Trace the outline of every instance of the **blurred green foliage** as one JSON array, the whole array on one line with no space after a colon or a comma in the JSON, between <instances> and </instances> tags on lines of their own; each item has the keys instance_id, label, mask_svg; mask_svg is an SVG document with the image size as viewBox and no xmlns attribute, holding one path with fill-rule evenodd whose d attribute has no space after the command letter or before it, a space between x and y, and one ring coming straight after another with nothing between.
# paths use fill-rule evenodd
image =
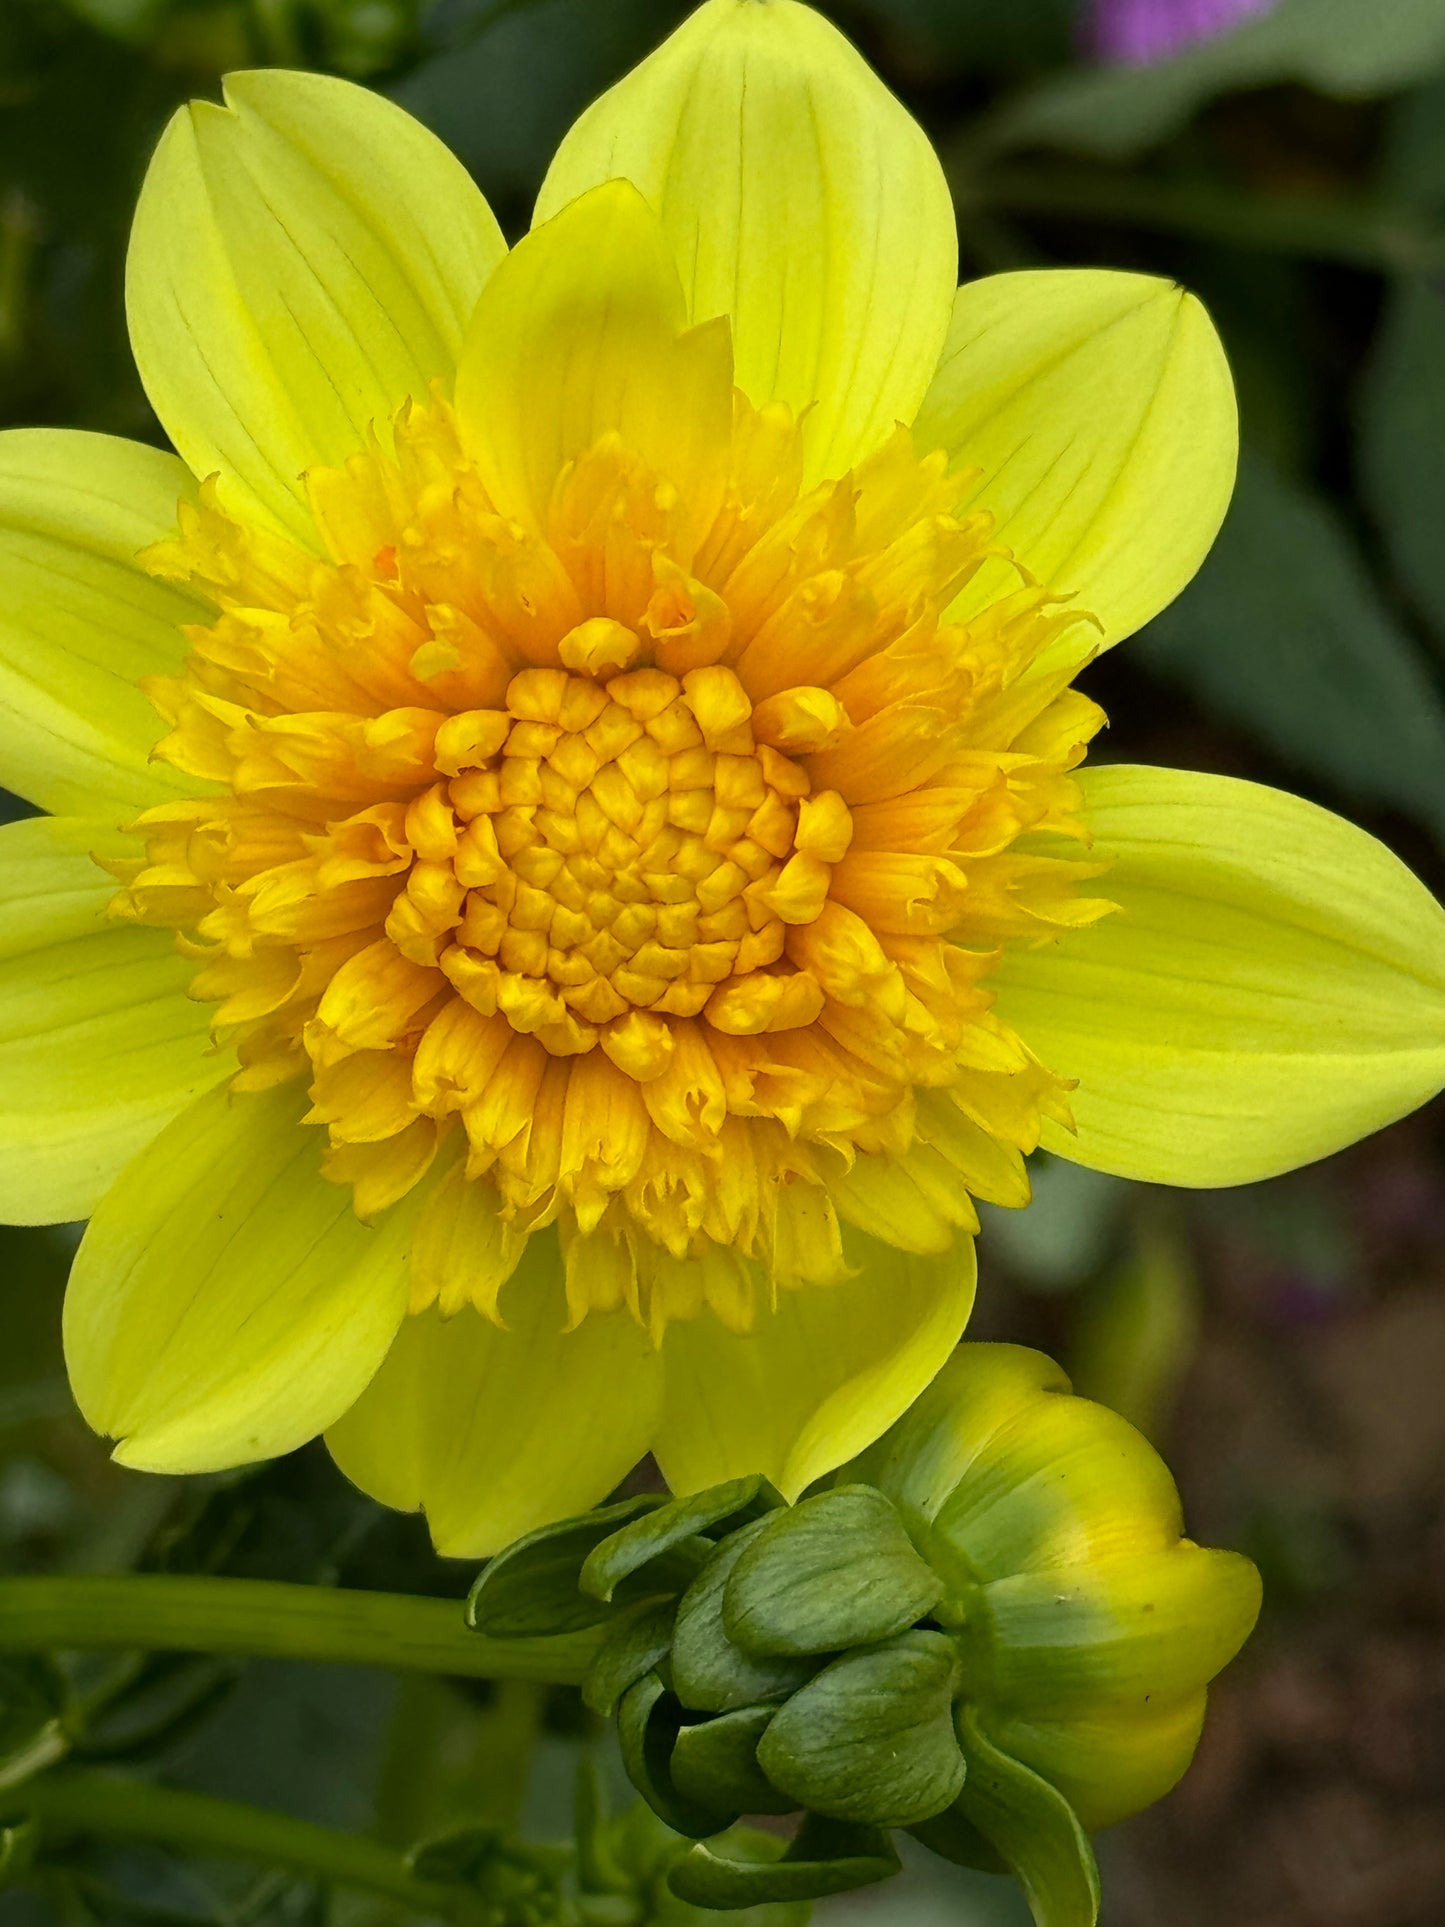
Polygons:
<instances>
[{"instance_id":1,"label":"blurred green foliage","mask_svg":"<svg viewBox=\"0 0 1445 1927\"><path fill-rule=\"evenodd\" d=\"M1113 722L1104 755L1227 770L1297 789L1362 818L1440 888L1445 827L1445 0L1293 0L1154 69L1100 72L1082 57L1081 0L822 0L920 116L941 149L956 194L965 274L1041 264L1118 266L1172 275L1201 292L1218 320L1238 376L1246 452L1237 499L1215 554L1176 606L1092 673ZM149 151L173 108L238 65L299 63L365 80L405 104L457 149L515 235L554 145L576 112L683 17L687 0L0 0L0 423L62 423L159 440L126 350L121 287L127 224ZM1310 1400L1298 1356L1417 1280L1439 1247L1441 1158L1427 1118L1404 1143L1242 1195L1165 1201L1046 1162L1030 1214L988 1214L977 1335L1034 1339L1075 1362L1082 1388L1135 1412L1180 1460L1201 1533L1256 1552L1279 1608L1326 1616L1357 1596L1380 1517L1306 1450L1278 1451L1209 1376L1277 1388L1293 1425ZM79 1682L116 1702L91 1735L99 1757L143 1759L170 1781L403 1843L462 1824L524 1824L533 1835L565 1833L581 1717L575 1701L263 1663L151 1668ZM0 1571L172 1568L464 1594L470 1573L434 1558L419 1522L385 1514L348 1488L317 1447L257 1472L170 1482L119 1471L71 1413L59 1347L59 1299L74 1238L65 1230L0 1233ZM396 1909L278 1875L80 1843L66 1869L0 1899L3 1927L130 1921L377 1922ZM920 1878L877 1903L889 1927L1021 1918L1001 1885L929 1890ZM1442 1917L1443 1891L1417 1911L1374 1912L1375 1927ZM1266 1917L1242 1886L1222 1917ZM1183 1886L1164 1889L1163 1917L1185 1919ZM13 1869L35 1843L0 1835ZM1229 1431L1268 1447L1246 1464Z\"/></svg>"}]
</instances>

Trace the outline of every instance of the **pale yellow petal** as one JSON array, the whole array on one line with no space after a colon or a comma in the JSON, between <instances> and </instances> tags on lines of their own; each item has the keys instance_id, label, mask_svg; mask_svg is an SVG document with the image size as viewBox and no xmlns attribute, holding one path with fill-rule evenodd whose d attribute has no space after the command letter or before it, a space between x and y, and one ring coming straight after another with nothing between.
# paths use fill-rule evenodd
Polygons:
<instances>
[{"instance_id":1,"label":"pale yellow petal","mask_svg":"<svg viewBox=\"0 0 1445 1927\"><path fill-rule=\"evenodd\" d=\"M299 1083L256 1096L214 1090L188 1108L126 1168L95 1212L77 1256L65 1300L65 1355L77 1403L96 1430L120 1439L115 1457L141 1469L170 1472L216 1470L293 1450L334 1422L358 1397L384 1358L405 1310L407 1248L416 1204L409 1200L371 1229L356 1220L349 1190L319 1175L324 1133L298 1123L308 1101Z\"/></svg>"},{"instance_id":2,"label":"pale yellow petal","mask_svg":"<svg viewBox=\"0 0 1445 1927\"><path fill-rule=\"evenodd\" d=\"M956 235L950 198L939 162L922 131L827 19L792 0L707 0L662 47L586 112L564 140L541 191L536 219L546 220L580 193L611 177L631 179L661 215L682 276L692 321L727 315L732 322L739 384L756 404L780 399L799 411L810 406L808 458L812 475L839 474L918 409L944 343L956 277Z\"/></svg>"},{"instance_id":3,"label":"pale yellow petal","mask_svg":"<svg viewBox=\"0 0 1445 1927\"><path fill-rule=\"evenodd\" d=\"M681 493L702 530L711 518L699 494L719 496L732 415L732 365L725 325L688 330L681 286L660 223L635 188L619 180L591 191L523 240L489 282L476 312L457 377L456 404L464 441L492 495L506 511L536 526L542 524L557 476L564 465L609 432Z\"/></svg>"},{"instance_id":4,"label":"pale yellow petal","mask_svg":"<svg viewBox=\"0 0 1445 1927\"><path fill-rule=\"evenodd\" d=\"M419 123L381 96L337 78L262 70L228 77L225 107L201 101L177 112L161 140L141 191L127 267L127 306L133 351L151 402L178 450L199 476L220 472L222 498L242 514L262 514L306 540L316 540L303 505L300 474L315 463L339 464L408 397L425 401L430 381L452 375L471 308L505 247L494 218L461 164Z\"/></svg>"},{"instance_id":5,"label":"pale yellow petal","mask_svg":"<svg viewBox=\"0 0 1445 1927\"><path fill-rule=\"evenodd\" d=\"M1237 417L1231 375L1215 329L1199 301L1168 281L1142 275L1098 270L1033 270L989 276L959 289L948 342L915 426L921 448L947 448L953 467L979 472L963 497L967 506L993 511L999 536L1034 579L1075 599L1102 627L1080 632L1091 645L1119 642L1173 600L1197 570L1219 529L1232 492L1237 454ZM958 606L965 612L992 600L1010 580L1001 564L992 564L970 586Z\"/></svg>"},{"instance_id":6,"label":"pale yellow petal","mask_svg":"<svg viewBox=\"0 0 1445 1927\"><path fill-rule=\"evenodd\" d=\"M1280 792L1225 777L1119 766L1085 773L1086 811L1099 855L1113 863L1098 887L1121 911L1047 949L1009 952L995 979L1000 1013L1051 1068L1079 1082L1070 1099L1078 1136L1046 1125L1045 1144L1062 1155L1124 1176L1180 1185L1232 1185L1268 1177L1332 1152L1414 1109L1445 1085L1445 913L1413 875L1375 839L1322 809Z\"/></svg>"},{"instance_id":7,"label":"pale yellow petal","mask_svg":"<svg viewBox=\"0 0 1445 1927\"><path fill-rule=\"evenodd\" d=\"M136 564L137 551L174 531L178 500L193 493L195 483L177 458L118 438L70 430L24 429L0 433L0 782L42 807L60 812L103 816L114 825L178 790L178 773L147 759L165 727L135 684L142 675L176 673L188 647L180 625L207 620L208 605L147 576Z\"/></svg>"},{"instance_id":8,"label":"pale yellow petal","mask_svg":"<svg viewBox=\"0 0 1445 1927\"><path fill-rule=\"evenodd\" d=\"M643 1330L624 1312L593 1314L568 1332L561 1259L553 1232L534 1235L520 1266L500 1294L504 1330L469 1308L447 1320L431 1310L407 1319L374 1383L350 1412L327 1433L328 1446L345 1474L380 1502L404 1510L425 1510L436 1548L449 1557L488 1555L544 1523L583 1511L600 1501L647 1451L655 1432L660 1390L658 1360Z\"/></svg>"},{"instance_id":9,"label":"pale yellow petal","mask_svg":"<svg viewBox=\"0 0 1445 1927\"><path fill-rule=\"evenodd\" d=\"M13 1223L63 1222L87 1215L126 1163L188 1102L227 1073L225 1061L210 1053L206 1012L184 994L192 968L177 954L169 932L111 925L104 912L116 883L90 859L92 850L118 855L134 848L134 842L95 822L38 818L0 826L0 1219Z\"/></svg>"},{"instance_id":10,"label":"pale yellow petal","mask_svg":"<svg viewBox=\"0 0 1445 1927\"><path fill-rule=\"evenodd\" d=\"M761 1310L751 1333L732 1334L710 1315L670 1324L663 1346L666 1392L662 1423L654 1451L674 1491L691 1492L730 1478L761 1472L790 1497L873 1442L903 1413L945 1363L967 1322L975 1287L974 1249L967 1237L941 1258L910 1255L854 1233L844 1243L857 1275L839 1284L806 1286L780 1293L776 1311Z\"/></svg>"}]
</instances>

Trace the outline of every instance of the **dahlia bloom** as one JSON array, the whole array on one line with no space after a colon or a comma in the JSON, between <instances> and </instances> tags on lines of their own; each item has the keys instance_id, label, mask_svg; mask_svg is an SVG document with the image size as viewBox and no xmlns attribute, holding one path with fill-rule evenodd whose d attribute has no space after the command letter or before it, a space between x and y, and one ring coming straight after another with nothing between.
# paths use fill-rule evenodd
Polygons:
<instances>
[{"instance_id":1,"label":"dahlia bloom","mask_svg":"<svg viewBox=\"0 0 1445 1927\"><path fill-rule=\"evenodd\" d=\"M942 1366L970 1311L975 1197L1022 1206L1033 1146L1165 1183L1239 1183L1317 1156L1412 1108L1445 1082L1445 917L1405 869L1361 832L1288 796L1214 776L1078 765L1103 716L1071 679L1170 600L1204 556L1228 501L1235 461L1234 395L1217 337L1198 303L1161 280L1106 272L1009 273L957 290L954 224L941 169L924 136L831 25L795 0L711 0L571 130L544 184L533 231L509 252L476 186L432 136L393 105L338 79L258 71L174 118L148 172L133 230L126 297L135 359L176 456L86 433L23 430L0 438L0 776L50 814L0 831L5 911L0 1203L24 1222L91 1217L66 1298L66 1356L79 1406L125 1463L163 1472L219 1468L286 1451L322 1432L345 1472L386 1504L425 1509L443 1550L473 1555L594 1502L649 1448L678 1491L760 1471L791 1495L877 1438Z\"/></svg>"}]
</instances>

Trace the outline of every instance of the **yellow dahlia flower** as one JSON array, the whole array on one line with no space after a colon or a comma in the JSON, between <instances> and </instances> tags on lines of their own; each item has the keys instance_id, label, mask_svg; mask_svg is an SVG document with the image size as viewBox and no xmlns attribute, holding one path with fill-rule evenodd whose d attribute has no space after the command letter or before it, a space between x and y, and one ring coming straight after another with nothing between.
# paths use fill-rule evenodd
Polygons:
<instances>
[{"instance_id":1,"label":"yellow dahlia flower","mask_svg":"<svg viewBox=\"0 0 1445 1927\"><path fill-rule=\"evenodd\" d=\"M759 1470L790 1494L869 1444L941 1367L970 1309L975 1197L1023 1205L1036 1141L1098 1167L1176 1183L1238 1183L1323 1153L1416 1105L1445 1081L1445 917L1372 840L1289 796L1218 778L1120 768L1075 774L1102 714L1069 684L1090 654L1135 630L1190 578L1222 518L1235 467L1235 404L1219 343L1199 304L1163 281L1113 272L1003 274L960 290L944 176L924 136L833 28L795 0L714 0L578 122L546 178L532 232L511 251L462 167L395 105L333 78L250 72L171 122L144 183L127 273L134 356L177 457L81 432L19 431L0 439L0 775L51 815L0 831L5 893L0 1187L15 1219L92 1218L70 1283L65 1338L78 1403L131 1466L214 1469L287 1450L322 1431L348 1475L387 1504L425 1508L444 1551L476 1553L594 1501L649 1447L681 1491Z\"/></svg>"}]
</instances>

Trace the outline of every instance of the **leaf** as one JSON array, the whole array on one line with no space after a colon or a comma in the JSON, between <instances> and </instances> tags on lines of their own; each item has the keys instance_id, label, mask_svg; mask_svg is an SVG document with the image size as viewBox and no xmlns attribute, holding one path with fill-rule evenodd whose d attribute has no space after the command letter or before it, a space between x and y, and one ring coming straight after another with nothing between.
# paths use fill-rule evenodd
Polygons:
<instances>
[{"instance_id":1,"label":"leaf","mask_svg":"<svg viewBox=\"0 0 1445 1927\"><path fill-rule=\"evenodd\" d=\"M1392 288L1360 395L1359 446L1361 482L1366 503L1405 588L1445 649L1445 294L1438 280L1401 278Z\"/></svg>"},{"instance_id":2,"label":"leaf","mask_svg":"<svg viewBox=\"0 0 1445 1927\"><path fill-rule=\"evenodd\" d=\"M22 1882L34 1864L40 1844L41 1836L39 1824L33 1820L21 1820L10 1824L0 1825L0 1893Z\"/></svg>"},{"instance_id":3,"label":"leaf","mask_svg":"<svg viewBox=\"0 0 1445 1927\"><path fill-rule=\"evenodd\" d=\"M915 1550L892 1503L873 1488L859 1485L829 1490L773 1516L742 1554L725 1588L723 1612L727 1634L753 1656L774 1657L820 1654L889 1638L921 1620L941 1598L944 1584Z\"/></svg>"},{"instance_id":4,"label":"leaf","mask_svg":"<svg viewBox=\"0 0 1445 1927\"><path fill-rule=\"evenodd\" d=\"M603 7L590 0L534 0L533 5L493 7L496 22L425 61L388 92L448 143L490 196L533 192L571 122L591 100L656 45L677 21L669 0L611 0Z\"/></svg>"},{"instance_id":5,"label":"leaf","mask_svg":"<svg viewBox=\"0 0 1445 1927\"><path fill-rule=\"evenodd\" d=\"M841 1820L883 1826L912 1826L943 1810L958 1796L966 1771L953 1730L952 1699L958 1660L952 1640L940 1633L919 1630L849 1654L831 1663L780 1708L758 1745L758 1760L771 1783L807 1809Z\"/></svg>"},{"instance_id":6,"label":"leaf","mask_svg":"<svg viewBox=\"0 0 1445 1927\"><path fill-rule=\"evenodd\" d=\"M1307 778L1325 779L1361 801L1398 808L1445 835L1445 709L1421 650L1388 613L1373 585L1348 526L1324 500L1253 452L1244 456L1233 506L1214 549L1194 583L1133 644L1148 668L1182 684L1219 716L1246 727Z\"/></svg>"},{"instance_id":7,"label":"leaf","mask_svg":"<svg viewBox=\"0 0 1445 1927\"><path fill-rule=\"evenodd\" d=\"M724 1842L693 1846L671 1868L667 1882L675 1896L707 1910L748 1908L763 1902L783 1902L819 1898L873 1884L900 1872L900 1863L888 1835L877 1828L852 1826L809 1816L781 1858L766 1858L760 1845L764 1836L753 1835L746 1859L727 1854Z\"/></svg>"},{"instance_id":8,"label":"leaf","mask_svg":"<svg viewBox=\"0 0 1445 1927\"><path fill-rule=\"evenodd\" d=\"M1136 154L1172 135L1204 102L1228 92L1298 81L1326 95L1354 99L1385 95L1422 78L1445 61L1445 11L1437 0L1390 0L1387 6L1369 7L1356 0L1280 0L1278 5L1225 33L1196 43L1171 59L1150 66L1077 71L1045 83L1005 107L988 123L985 139L995 149L1047 144L1071 151L1121 157Z\"/></svg>"},{"instance_id":9,"label":"leaf","mask_svg":"<svg viewBox=\"0 0 1445 1927\"><path fill-rule=\"evenodd\" d=\"M984 1248L1003 1260L1032 1291L1064 1292L1082 1283L1103 1261L1116 1234L1119 1217L1130 1192L1126 1181L1044 1153L1030 1161L1032 1196L1027 1208L1020 1211L980 1202Z\"/></svg>"},{"instance_id":10,"label":"leaf","mask_svg":"<svg viewBox=\"0 0 1445 1927\"><path fill-rule=\"evenodd\" d=\"M767 1480L754 1475L725 1483L665 1505L630 1522L597 1545L584 1561L580 1577L581 1589L598 1600L610 1602L618 1583L703 1534L713 1534L715 1528L737 1526L782 1507L785 1502ZM701 1561L686 1560L678 1569L682 1575L679 1590L689 1583Z\"/></svg>"}]
</instances>

